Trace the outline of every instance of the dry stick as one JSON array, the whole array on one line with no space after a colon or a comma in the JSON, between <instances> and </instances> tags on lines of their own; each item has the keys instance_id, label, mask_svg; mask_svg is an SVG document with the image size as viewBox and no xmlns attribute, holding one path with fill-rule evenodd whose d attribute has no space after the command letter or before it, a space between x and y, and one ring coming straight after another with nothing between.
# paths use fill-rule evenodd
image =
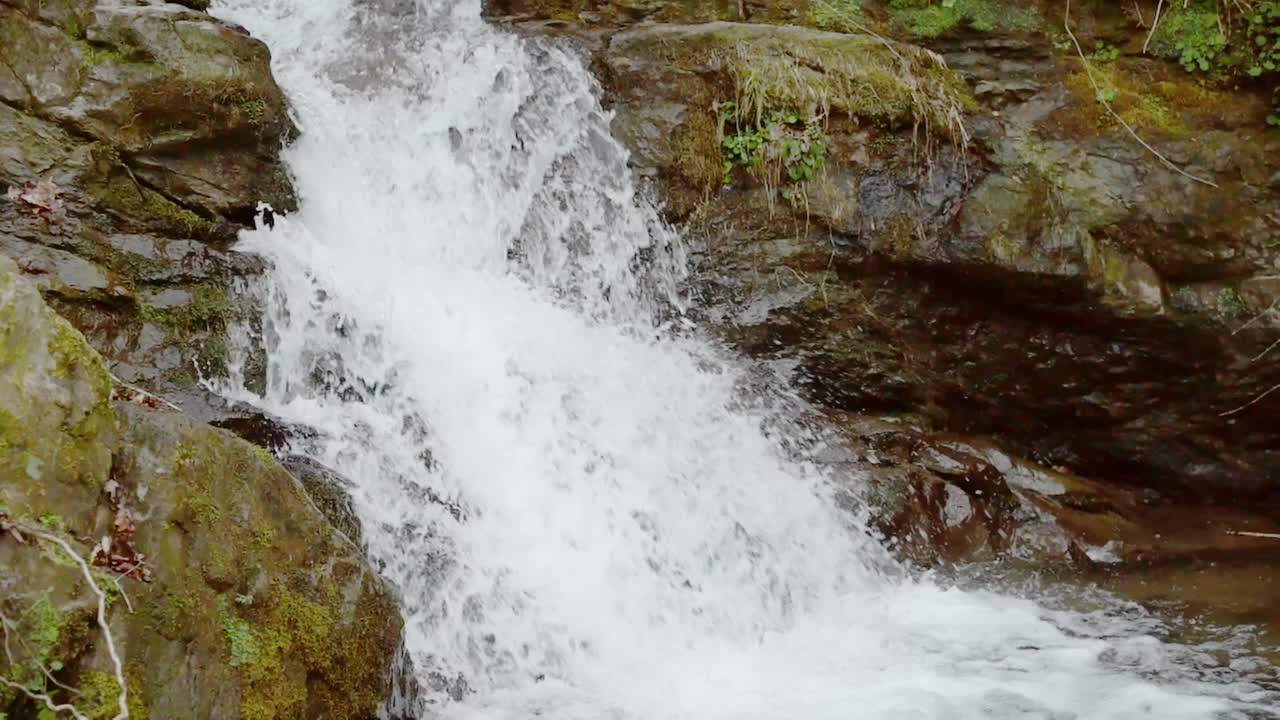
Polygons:
<instances>
[{"instance_id":1,"label":"dry stick","mask_svg":"<svg viewBox=\"0 0 1280 720\"><path fill-rule=\"evenodd\" d=\"M1165 165L1172 170L1196 182L1215 188L1220 187L1215 183L1187 172L1176 165L1138 135L1135 129L1112 108L1111 104L1103 99L1101 89L1094 77L1092 68L1070 26L1070 18L1071 0L1067 0L1064 21L1064 28L1076 49L1081 61L1084 65L1089 82L1095 90L1095 98L1128 132L1136 141L1154 155Z\"/></svg>"},{"instance_id":2,"label":"dry stick","mask_svg":"<svg viewBox=\"0 0 1280 720\"><path fill-rule=\"evenodd\" d=\"M1280 339L1278 339L1269 346L1259 354L1251 359L1250 362L1256 362L1269 353L1278 346L1280 346Z\"/></svg>"},{"instance_id":3,"label":"dry stick","mask_svg":"<svg viewBox=\"0 0 1280 720\"><path fill-rule=\"evenodd\" d=\"M1239 531L1227 530L1227 534L1231 535L1261 538L1276 539L1280 539L1280 533L1255 532L1253 531Z\"/></svg>"},{"instance_id":4,"label":"dry stick","mask_svg":"<svg viewBox=\"0 0 1280 720\"><path fill-rule=\"evenodd\" d=\"M1232 332L1233 336L1238 334L1272 312L1277 309L1277 305L1280 305L1280 298L1276 298L1269 307L1256 315L1239 328Z\"/></svg>"},{"instance_id":5,"label":"dry stick","mask_svg":"<svg viewBox=\"0 0 1280 720\"><path fill-rule=\"evenodd\" d=\"M173 403L165 399L131 384L124 382L114 375L109 373L110 378L114 384L134 392L146 398L148 398L162 404L175 411L181 412L181 409Z\"/></svg>"},{"instance_id":6,"label":"dry stick","mask_svg":"<svg viewBox=\"0 0 1280 720\"><path fill-rule=\"evenodd\" d=\"M1142 50L1143 54L1147 54L1148 46L1152 39L1161 19L1161 10L1163 6L1164 0L1159 0L1155 13L1155 17L1152 24L1151 28L1145 41Z\"/></svg>"},{"instance_id":7,"label":"dry stick","mask_svg":"<svg viewBox=\"0 0 1280 720\"><path fill-rule=\"evenodd\" d=\"M1280 384L1277 384L1259 395L1249 402L1239 407L1227 412L1220 413L1219 417L1227 417L1238 413L1246 409L1259 402L1267 396L1280 389Z\"/></svg>"},{"instance_id":8,"label":"dry stick","mask_svg":"<svg viewBox=\"0 0 1280 720\"><path fill-rule=\"evenodd\" d=\"M129 716L127 701L127 684L124 676L123 665L115 644L106 616L106 595L97 584L88 565L64 539L23 524L20 529L29 534L56 544L79 566L90 588L97 597L97 622L103 633L108 653L113 663L116 681L120 690L118 701L119 713L111 720L128 720ZM65 705L55 707L49 697L39 698L22 689L34 699L41 699L55 712L70 711L78 720L84 717L73 707ZM10 681L4 681L11 686L20 687Z\"/></svg>"}]
</instances>

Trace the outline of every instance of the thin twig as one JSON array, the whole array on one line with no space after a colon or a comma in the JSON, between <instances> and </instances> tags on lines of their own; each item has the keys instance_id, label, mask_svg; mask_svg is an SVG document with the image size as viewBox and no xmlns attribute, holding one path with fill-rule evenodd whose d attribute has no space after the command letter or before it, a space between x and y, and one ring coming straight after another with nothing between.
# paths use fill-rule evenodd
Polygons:
<instances>
[{"instance_id":1,"label":"thin twig","mask_svg":"<svg viewBox=\"0 0 1280 720\"><path fill-rule=\"evenodd\" d=\"M1148 47L1157 28L1161 19L1161 11L1163 6L1164 0L1159 0L1157 5L1153 22L1142 49L1143 54L1147 53Z\"/></svg>"},{"instance_id":2,"label":"thin twig","mask_svg":"<svg viewBox=\"0 0 1280 720\"><path fill-rule=\"evenodd\" d=\"M1280 533L1255 532L1251 531L1238 531L1230 530L1226 533L1230 535L1260 538L1276 539L1280 539Z\"/></svg>"},{"instance_id":3,"label":"thin twig","mask_svg":"<svg viewBox=\"0 0 1280 720\"><path fill-rule=\"evenodd\" d=\"M162 404L175 411L181 412L181 409L173 403L165 399L131 384L126 383L113 374L109 374L111 379L114 384L119 386Z\"/></svg>"},{"instance_id":4,"label":"thin twig","mask_svg":"<svg viewBox=\"0 0 1280 720\"><path fill-rule=\"evenodd\" d=\"M1250 362L1256 362L1269 353L1278 346L1280 346L1280 339L1278 339L1269 346L1259 354L1251 359Z\"/></svg>"},{"instance_id":5,"label":"thin twig","mask_svg":"<svg viewBox=\"0 0 1280 720\"><path fill-rule=\"evenodd\" d=\"M1126 131L1141 145L1154 155L1167 167L1193 181L1212 187L1217 188L1217 184L1212 181L1194 175L1180 168L1143 139L1130 124L1121 117L1104 98L1101 88L1095 80L1092 67L1084 53L1081 45L1071 29L1070 20L1071 1L1067 0L1064 21L1064 28L1076 49L1080 59L1086 69L1086 76L1095 91L1095 98Z\"/></svg>"},{"instance_id":6,"label":"thin twig","mask_svg":"<svg viewBox=\"0 0 1280 720\"><path fill-rule=\"evenodd\" d=\"M1268 315L1277 309L1277 305L1280 304L1280 298L1275 299L1269 307L1256 315L1236 330L1232 332L1233 337L1249 327L1262 318Z\"/></svg>"},{"instance_id":7,"label":"thin twig","mask_svg":"<svg viewBox=\"0 0 1280 720\"><path fill-rule=\"evenodd\" d=\"M1280 384L1277 384L1259 395L1249 402L1239 407L1227 412L1220 413L1219 417L1227 417L1238 413L1246 409L1259 402L1267 396L1280 389Z\"/></svg>"},{"instance_id":8,"label":"thin twig","mask_svg":"<svg viewBox=\"0 0 1280 720\"><path fill-rule=\"evenodd\" d=\"M69 712L77 720L89 720L89 718L81 713L71 704L57 704L46 694L33 692L26 687L20 684L0 676L0 683L21 692L31 699L43 703L52 713Z\"/></svg>"}]
</instances>

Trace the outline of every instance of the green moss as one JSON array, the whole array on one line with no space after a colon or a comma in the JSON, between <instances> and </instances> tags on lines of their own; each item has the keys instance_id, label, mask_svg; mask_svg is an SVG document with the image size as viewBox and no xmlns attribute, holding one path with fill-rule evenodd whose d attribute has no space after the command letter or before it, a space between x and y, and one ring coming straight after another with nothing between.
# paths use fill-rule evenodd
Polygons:
<instances>
[{"instance_id":1,"label":"green moss","mask_svg":"<svg viewBox=\"0 0 1280 720\"><path fill-rule=\"evenodd\" d=\"M676 131L672 139L675 156L675 170L687 184L705 196L720 183L722 172L719 159L720 149L717 123L713 112L709 108L692 111L688 119Z\"/></svg>"},{"instance_id":2,"label":"green moss","mask_svg":"<svg viewBox=\"0 0 1280 720\"><path fill-rule=\"evenodd\" d=\"M231 316L231 304L223 288L213 283L194 287L192 300L189 304L168 308L160 308L143 305L140 311L142 319L146 322L162 326L176 333L178 339L187 340L193 331L208 329L224 330Z\"/></svg>"},{"instance_id":3,"label":"green moss","mask_svg":"<svg viewBox=\"0 0 1280 720\"><path fill-rule=\"evenodd\" d=\"M85 674L80 680L79 689L81 696L75 703L80 707L85 708L84 712L90 720L110 720L116 716L119 710L120 689L115 677L106 673L94 671ZM129 712L130 720L148 720L148 711L141 683L130 673L126 678L127 695L126 702Z\"/></svg>"},{"instance_id":4,"label":"green moss","mask_svg":"<svg viewBox=\"0 0 1280 720\"><path fill-rule=\"evenodd\" d=\"M190 371L184 368L172 370L165 373L163 377L166 381L180 387L194 387L198 381L195 375Z\"/></svg>"},{"instance_id":5,"label":"green moss","mask_svg":"<svg viewBox=\"0 0 1280 720\"><path fill-rule=\"evenodd\" d=\"M804 43L788 42L786 37L770 35L738 43L732 67L740 116L760 125L771 111L795 112L805 117L819 117L831 112L886 122L924 122L941 131L956 131L963 111L973 104L964 83L926 55L910 52L892 53L876 40L860 36L817 36Z\"/></svg>"},{"instance_id":6,"label":"green moss","mask_svg":"<svg viewBox=\"0 0 1280 720\"><path fill-rule=\"evenodd\" d=\"M117 150L106 145L97 145L93 152L96 176L86 182L85 191L107 210L143 229L157 230L179 237L187 237L199 239L211 237L215 229L213 223L182 207L155 191L136 182L127 171Z\"/></svg>"},{"instance_id":7,"label":"green moss","mask_svg":"<svg viewBox=\"0 0 1280 720\"><path fill-rule=\"evenodd\" d=\"M51 373L56 378L67 378L78 370L87 374L95 392L101 397L105 398L109 396L113 386L111 377L102 360L88 343L86 339L66 321L59 318L54 323L52 336L47 343L47 349L54 358L55 366Z\"/></svg>"},{"instance_id":8,"label":"green moss","mask_svg":"<svg viewBox=\"0 0 1280 720\"><path fill-rule=\"evenodd\" d=\"M236 616L227 607L225 599L219 597L219 611L222 629L227 645L231 667L236 668L255 665L261 662L263 652L257 637L248 623Z\"/></svg>"},{"instance_id":9,"label":"green moss","mask_svg":"<svg viewBox=\"0 0 1280 720\"><path fill-rule=\"evenodd\" d=\"M1027 8L985 0L890 0L889 7L891 20L894 25L917 37L936 37L954 29L964 23L975 30L985 32L1000 30L1015 32L1031 32L1040 28L1044 22L1036 8Z\"/></svg>"},{"instance_id":10,"label":"green moss","mask_svg":"<svg viewBox=\"0 0 1280 720\"><path fill-rule=\"evenodd\" d=\"M330 659L335 622L332 614L326 607L277 587L272 594L267 607L252 631L245 625L244 630L255 633L254 655L252 661L234 665L241 670L242 693L241 716L247 720L270 720L297 717L306 696L305 688L289 680L288 666L296 663L314 670L324 668Z\"/></svg>"},{"instance_id":11,"label":"green moss","mask_svg":"<svg viewBox=\"0 0 1280 720\"><path fill-rule=\"evenodd\" d=\"M857 25L862 24L862 0L818 0L810 5L809 22L818 28L843 32L851 32L857 30Z\"/></svg>"},{"instance_id":12,"label":"green moss","mask_svg":"<svg viewBox=\"0 0 1280 720\"><path fill-rule=\"evenodd\" d=\"M1162 81L1154 83L1131 69L1128 63L1120 61L1092 67L1092 84L1087 70L1081 69L1066 78L1066 86L1077 99L1058 119L1068 129L1084 135L1107 129L1118 129L1120 125L1101 103L1105 100L1116 113L1135 129L1146 132L1153 131L1174 137L1183 137L1191 133L1184 116L1184 109L1199 110L1222 103L1221 94L1202 88L1189 80L1178 82ZM1097 83L1099 90L1094 90L1093 83Z\"/></svg>"},{"instance_id":13,"label":"green moss","mask_svg":"<svg viewBox=\"0 0 1280 720\"><path fill-rule=\"evenodd\" d=\"M81 40L85 39L86 29L78 16L74 13L69 13L63 20L60 26L64 34L74 40Z\"/></svg>"}]
</instances>

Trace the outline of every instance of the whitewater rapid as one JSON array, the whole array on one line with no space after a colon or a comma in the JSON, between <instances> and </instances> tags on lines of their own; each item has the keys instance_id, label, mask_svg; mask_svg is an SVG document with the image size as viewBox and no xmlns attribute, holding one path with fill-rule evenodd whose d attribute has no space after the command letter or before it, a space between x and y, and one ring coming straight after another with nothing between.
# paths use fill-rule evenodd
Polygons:
<instances>
[{"instance_id":1,"label":"whitewater rapid","mask_svg":"<svg viewBox=\"0 0 1280 720\"><path fill-rule=\"evenodd\" d=\"M423 693L389 700L388 713L449 718L593 720L904 720L912 718L1174 719L1242 717L1257 688L1203 680L1184 666L1188 650L1156 641L1157 622L1143 616L1055 611L1024 599L947 588L906 574L832 495L857 479L831 477L810 459L824 443L789 414L790 390L751 385L745 365L703 338L683 317L687 259L682 241L637 194L593 80L575 55L543 40L520 38L483 23L478 2L436 0L217 0L214 13L246 27L269 45L302 135L286 153L302 208L242 237L241 249L268 256L274 266L260 287L266 310L260 338L243 328L239 351L262 342L269 350L265 392L249 393L236 376L222 391L316 432L297 447L347 476L371 558L404 597L407 650Z\"/></svg>"}]
</instances>

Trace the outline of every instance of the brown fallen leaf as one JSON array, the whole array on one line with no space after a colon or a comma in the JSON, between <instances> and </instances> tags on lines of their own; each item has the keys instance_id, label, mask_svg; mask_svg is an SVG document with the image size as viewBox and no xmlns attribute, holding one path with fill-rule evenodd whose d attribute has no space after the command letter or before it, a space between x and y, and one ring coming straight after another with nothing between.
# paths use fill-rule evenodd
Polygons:
<instances>
[{"instance_id":1,"label":"brown fallen leaf","mask_svg":"<svg viewBox=\"0 0 1280 720\"><path fill-rule=\"evenodd\" d=\"M27 182L19 186L10 187L6 194L7 199L26 209L33 214L40 217L53 224L61 224L66 218L64 204L60 197L60 190L50 179L43 179L35 183Z\"/></svg>"}]
</instances>

